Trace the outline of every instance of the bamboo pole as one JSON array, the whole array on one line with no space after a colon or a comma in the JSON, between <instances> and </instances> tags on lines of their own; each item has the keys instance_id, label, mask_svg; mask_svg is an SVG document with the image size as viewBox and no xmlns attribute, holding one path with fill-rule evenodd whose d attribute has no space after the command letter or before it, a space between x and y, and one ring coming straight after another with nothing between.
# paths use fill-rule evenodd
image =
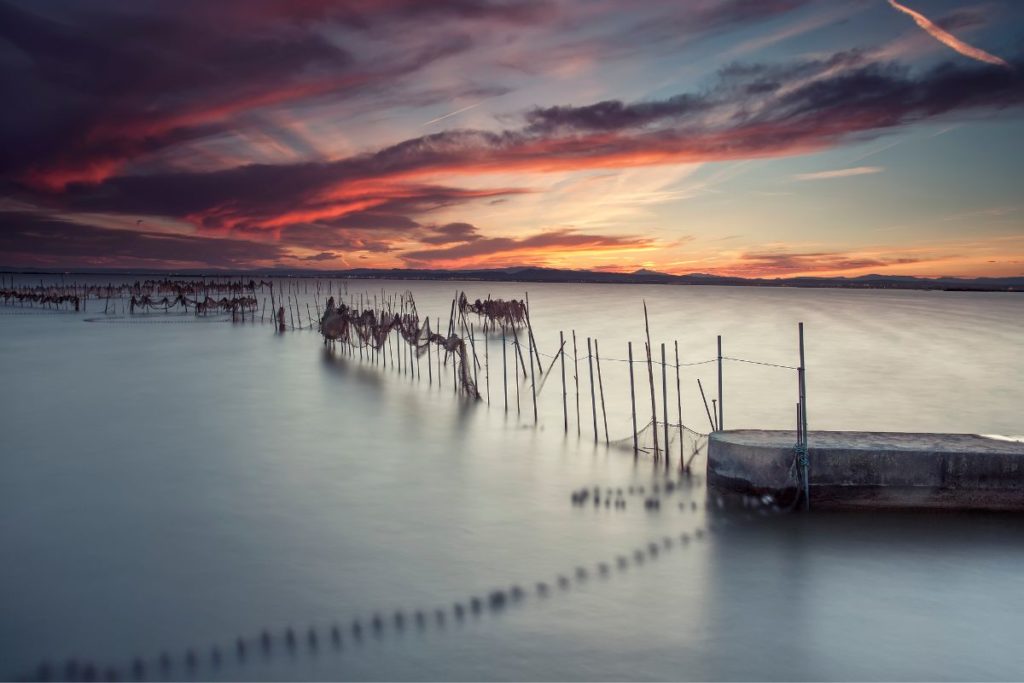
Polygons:
<instances>
[{"instance_id":1,"label":"bamboo pole","mask_svg":"<svg viewBox=\"0 0 1024 683\"><path fill-rule=\"evenodd\" d=\"M650 393L651 397L654 455L656 461L659 456L659 451L657 429L657 420L656 403L653 372L652 357L652 352L650 342L649 319L645 300L643 306L644 312L646 341L645 346L647 361L649 380Z\"/></svg>"},{"instance_id":2,"label":"bamboo pole","mask_svg":"<svg viewBox=\"0 0 1024 683\"><path fill-rule=\"evenodd\" d=\"M595 337L594 342L595 363L597 367L598 381L602 410L603 422L606 444L606 446L610 444L607 421L606 407L604 394L598 343L598 341Z\"/></svg>"},{"instance_id":3,"label":"bamboo pole","mask_svg":"<svg viewBox=\"0 0 1024 683\"><path fill-rule=\"evenodd\" d=\"M594 439L595 445L598 441L598 429L596 413L596 406L594 380L593 365L593 354L591 348L591 337L587 338L588 361L590 385L590 390L592 402L592 411L593 421Z\"/></svg>"},{"instance_id":4,"label":"bamboo pole","mask_svg":"<svg viewBox=\"0 0 1024 683\"><path fill-rule=\"evenodd\" d=\"M670 461L670 455L669 446L670 442L669 437L668 405L667 396L667 368L665 344L661 343L662 384L663 392L663 416L665 467L668 469Z\"/></svg>"},{"instance_id":5,"label":"bamboo pole","mask_svg":"<svg viewBox=\"0 0 1024 683\"><path fill-rule=\"evenodd\" d=\"M574 354L574 379L575 391L577 426L577 432L579 437L581 434L581 423L580 418L579 395L578 364L578 354L575 330L572 329Z\"/></svg>"},{"instance_id":6,"label":"bamboo pole","mask_svg":"<svg viewBox=\"0 0 1024 683\"><path fill-rule=\"evenodd\" d=\"M680 366L678 344L678 339L674 341L675 352L675 365L676 377L677 399L678 421L680 461L680 469L685 471L684 435L682 413L680 374Z\"/></svg>"},{"instance_id":7,"label":"bamboo pole","mask_svg":"<svg viewBox=\"0 0 1024 683\"><path fill-rule=\"evenodd\" d=\"M628 358L630 387L631 407L632 429L634 457L637 458L639 451L638 444L635 397L633 363L633 357L632 342L628 342Z\"/></svg>"},{"instance_id":8,"label":"bamboo pole","mask_svg":"<svg viewBox=\"0 0 1024 683\"><path fill-rule=\"evenodd\" d=\"M565 349L564 332L560 330L560 346L559 355L561 367L561 379L563 392L563 412L564 432L568 434L567 399L565 368Z\"/></svg>"}]
</instances>

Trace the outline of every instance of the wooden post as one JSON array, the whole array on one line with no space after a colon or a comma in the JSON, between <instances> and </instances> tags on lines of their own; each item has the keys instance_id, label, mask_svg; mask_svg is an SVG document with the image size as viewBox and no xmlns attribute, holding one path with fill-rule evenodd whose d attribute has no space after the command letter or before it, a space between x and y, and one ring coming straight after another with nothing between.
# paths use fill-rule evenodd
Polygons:
<instances>
[{"instance_id":1,"label":"wooden post","mask_svg":"<svg viewBox=\"0 0 1024 683\"><path fill-rule=\"evenodd\" d=\"M661 342L662 383L663 393L663 416L665 466L667 470L670 462L669 437L668 406L667 397L667 368L665 344Z\"/></svg>"},{"instance_id":2,"label":"wooden post","mask_svg":"<svg viewBox=\"0 0 1024 683\"><path fill-rule=\"evenodd\" d=\"M591 345L591 338L588 336L587 341L588 356L587 357L589 370L590 390L592 401L592 410L594 437L595 445L598 441L598 430L596 414L596 405L593 368L593 355Z\"/></svg>"},{"instance_id":3,"label":"wooden post","mask_svg":"<svg viewBox=\"0 0 1024 683\"><path fill-rule=\"evenodd\" d=\"M715 422L713 418L709 407L705 395L700 379L698 377L697 381L701 396L706 410L707 416L709 420L711 431L716 431Z\"/></svg>"},{"instance_id":4,"label":"wooden post","mask_svg":"<svg viewBox=\"0 0 1024 683\"><path fill-rule=\"evenodd\" d=\"M638 443L636 415L635 396L633 366L633 361L632 342L628 342L628 358L630 385L631 410L634 457L636 458L639 452Z\"/></svg>"},{"instance_id":5,"label":"wooden post","mask_svg":"<svg viewBox=\"0 0 1024 683\"><path fill-rule=\"evenodd\" d=\"M798 373L800 397L800 411L801 433L803 438L802 443L804 450L808 448L807 410L806 401L806 375L804 347L803 322L798 323L800 364ZM809 475L810 461L808 452L807 457L807 465L803 468L803 478L805 505L805 511L809 511L810 507L809 484Z\"/></svg>"},{"instance_id":6,"label":"wooden post","mask_svg":"<svg viewBox=\"0 0 1024 683\"><path fill-rule=\"evenodd\" d=\"M679 440L680 440L679 448L680 454L680 469L685 471L684 435L681 398L680 367L678 344L678 339L674 343L675 351L675 365L676 377L677 399Z\"/></svg>"},{"instance_id":7,"label":"wooden post","mask_svg":"<svg viewBox=\"0 0 1024 683\"><path fill-rule=\"evenodd\" d=\"M574 374L575 394L576 406L577 428L578 437L581 433L579 395L578 368L578 354L575 330L572 329L574 354Z\"/></svg>"},{"instance_id":8,"label":"wooden post","mask_svg":"<svg viewBox=\"0 0 1024 683\"><path fill-rule=\"evenodd\" d=\"M430 348L431 344L430 339L430 328L429 317L427 317L426 322L427 339L428 373L428 382L432 387L432 374L431 353Z\"/></svg>"},{"instance_id":9,"label":"wooden post","mask_svg":"<svg viewBox=\"0 0 1024 683\"><path fill-rule=\"evenodd\" d=\"M521 415L520 393L519 370L519 366L518 364L522 362L522 356L517 333L515 326L512 326L513 336L513 344L517 353L514 359L514 364L516 364L514 375L516 380L516 393L517 415Z\"/></svg>"},{"instance_id":10,"label":"wooden post","mask_svg":"<svg viewBox=\"0 0 1024 683\"><path fill-rule=\"evenodd\" d=\"M531 392L533 404L533 411L535 426L538 422L537 402L536 393L535 373L533 365L533 356L531 355L534 348L532 332L528 323L528 355L530 355L530 370Z\"/></svg>"},{"instance_id":11,"label":"wooden post","mask_svg":"<svg viewBox=\"0 0 1024 683\"><path fill-rule=\"evenodd\" d=\"M525 294L525 309L528 331L532 345L532 348L536 359L538 370L541 370L543 366L539 353L534 335L532 331L532 325L530 320L528 291ZM531 356L531 368L532 366L533 359Z\"/></svg>"},{"instance_id":12,"label":"wooden post","mask_svg":"<svg viewBox=\"0 0 1024 683\"><path fill-rule=\"evenodd\" d=\"M566 388L565 365L564 332L560 330L560 348L559 352L561 368L561 377L563 393L563 412L564 432L568 434L567 409L567 393Z\"/></svg>"},{"instance_id":13,"label":"wooden post","mask_svg":"<svg viewBox=\"0 0 1024 683\"><path fill-rule=\"evenodd\" d=\"M659 454L656 413L656 403L653 372L652 353L650 338L648 313L645 300L643 303L645 322L645 331L646 339L645 348L648 368L649 382L652 410L652 429L655 461L659 458Z\"/></svg>"},{"instance_id":14,"label":"wooden post","mask_svg":"<svg viewBox=\"0 0 1024 683\"><path fill-rule=\"evenodd\" d=\"M645 347L648 370L652 413L652 433L654 449L654 458L656 462L660 458L660 453L658 444L656 400L653 371L653 365L650 343L645 343Z\"/></svg>"},{"instance_id":15,"label":"wooden post","mask_svg":"<svg viewBox=\"0 0 1024 683\"><path fill-rule=\"evenodd\" d=\"M503 400L505 413L507 414L508 410L507 372L507 344L505 330L505 326L503 323L502 328L502 359L503 381Z\"/></svg>"},{"instance_id":16,"label":"wooden post","mask_svg":"<svg viewBox=\"0 0 1024 683\"><path fill-rule=\"evenodd\" d=\"M717 339L718 355L717 359L718 371L718 418L717 425L719 430L724 430L724 415L723 392L723 376L722 353L722 342L721 335L718 335Z\"/></svg>"},{"instance_id":17,"label":"wooden post","mask_svg":"<svg viewBox=\"0 0 1024 683\"><path fill-rule=\"evenodd\" d=\"M486 395L488 405L490 405L489 375L489 342L486 331L486 321L485 324L485 329L483 335L483 340L485 356L485 373Z\"/></svg>"},{"instance_id":18,"label":"wooden post","mask_svg":"<svg viewBox=\"0 0 1024 683\"><path fill-rule=\"evenodd\" d=\"M602 408L603 423L606 443L606 447L610 443L609 438L607 420L606 407L603 389L603 384L600 361L598 342L596 338L594 340L594 347L595 359L598 375L598 383Z\"/></svg>"}]
</instances>

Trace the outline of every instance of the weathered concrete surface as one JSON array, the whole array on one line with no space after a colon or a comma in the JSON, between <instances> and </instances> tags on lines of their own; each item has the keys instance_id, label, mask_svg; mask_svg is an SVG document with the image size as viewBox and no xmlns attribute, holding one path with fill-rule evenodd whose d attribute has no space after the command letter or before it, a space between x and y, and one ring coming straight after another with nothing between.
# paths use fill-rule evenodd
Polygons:
<instances>
[{"instance_id":1,"label":"weathered concrete surface","mask_svg":"<svg viewBox=\"0 0 1024 683\"><path fill-rule=\"evenodd\" d=\"M960 434L916 434L873 432L810 432L809 440L811 507L932 508L1008 510L1024 510L1024 446L1023 442ZM736 430L713 433L709 439L707 475L710 484L723 489L760 494L769 493L781 500L792 500L798 485L794 446L797 437L793 431Z\"/></svg>"}]
</instances>

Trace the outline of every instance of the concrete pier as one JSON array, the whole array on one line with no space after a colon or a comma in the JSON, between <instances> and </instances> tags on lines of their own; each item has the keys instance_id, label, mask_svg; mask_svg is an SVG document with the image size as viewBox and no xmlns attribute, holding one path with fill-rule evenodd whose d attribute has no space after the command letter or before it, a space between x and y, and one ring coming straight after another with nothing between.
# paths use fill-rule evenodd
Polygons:
<instances>
[{"instance_id":1,"label":"concrete pier","mask_svg":"<svg viewBox=\"0 0 1024 683\"><path fill-rule=\"evenodd\" d=\"M964 434L915 434L909 433L811 431L808 440L811 506L818 508L924 508L951 509L1024 510L1024 442ZM799 482L794 446L797 438L794 431L735 430L712 433L709 439L707 475L710 484L723 490L759 494L771 494L781 501L794 500Z\"/></svg>"}]
</instances>

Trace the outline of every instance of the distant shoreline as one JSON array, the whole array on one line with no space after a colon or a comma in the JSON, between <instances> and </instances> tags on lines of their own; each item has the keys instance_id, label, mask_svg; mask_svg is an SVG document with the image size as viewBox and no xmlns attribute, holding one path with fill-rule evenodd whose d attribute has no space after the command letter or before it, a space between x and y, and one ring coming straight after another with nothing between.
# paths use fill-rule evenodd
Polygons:
<instances>
[{"instance_id":1,"label":"distant shoreline","mask_svg":"<svg viewBox=\"0 0 1024 683\"><path fill-rule=\"evenodd\" d=\"M868 275L850 278L832 277L748 278L698 274L674 275L646 270L624 273L522 267L516 268L468 270L382 269L318 270L273 269L269 270L241 270L81 269L69 270L0 268L2 276L98 276L176 278L206 277L211 278L243 277L312 278L333 278L379 280L514 282L580 284L641 284L851 289L884 289L936 291L998 292L1024 292L1024 276L995 278L962 278L952 277L922 278L907 276Z\"/></svg>"}]
</instances>

